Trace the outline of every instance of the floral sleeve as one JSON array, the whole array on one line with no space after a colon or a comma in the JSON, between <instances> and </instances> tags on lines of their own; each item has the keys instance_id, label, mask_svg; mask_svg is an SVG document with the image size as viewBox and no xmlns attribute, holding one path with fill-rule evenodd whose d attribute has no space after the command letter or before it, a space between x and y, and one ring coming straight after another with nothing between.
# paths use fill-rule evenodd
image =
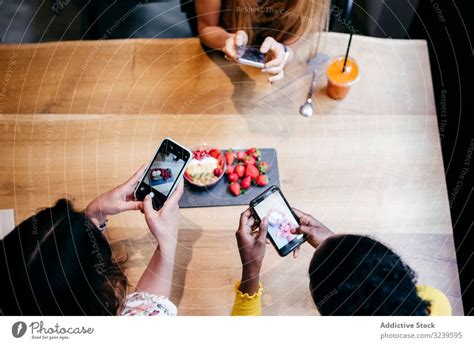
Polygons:
<instances>
[{"instance_id":1,"label":"floral sleeve","mask_svg":"<svg viewBox=\"0 0 474 345\"><path fill-rule=\"evenodd\" d=\"M130 294L126 296L125 306L121 313L122 316L177 316L177 309L175 305L167 298L162 296L158 296L145 292L135 292Z\"/></svg>"}]
</instances>

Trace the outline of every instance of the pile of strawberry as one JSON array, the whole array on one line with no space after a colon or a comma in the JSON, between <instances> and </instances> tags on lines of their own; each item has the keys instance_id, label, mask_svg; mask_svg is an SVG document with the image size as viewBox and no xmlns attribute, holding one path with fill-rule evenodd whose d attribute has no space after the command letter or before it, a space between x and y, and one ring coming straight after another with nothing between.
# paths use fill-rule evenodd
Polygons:
<instances>
[{"instance_id":1,"label":"pile of strawberry","mask_svg":"<svg viewBox=\"0 0 474 345\"><path fill-rule=\"evenodd\" d=\"M251 148L245 151L239 151L227 150L224 155L227 165L226 169L227 179L229 182L229 190L235 197L246 192L252 185L256 185L262 187L267 185L269 181L268 177L266 174L269 170L269 164L261 159L261 151L255 148Z\"/></svg>"}]
</instances>

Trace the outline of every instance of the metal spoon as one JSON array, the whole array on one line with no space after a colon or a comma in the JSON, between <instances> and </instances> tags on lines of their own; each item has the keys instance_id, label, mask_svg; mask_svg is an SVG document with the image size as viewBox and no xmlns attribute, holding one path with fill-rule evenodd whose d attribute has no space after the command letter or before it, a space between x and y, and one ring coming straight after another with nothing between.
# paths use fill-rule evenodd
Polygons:
<instances>
[{"instance_id":1,"label":"metal spoon","mask_svg":"<svg viewBox=\"0 0 474 345\"><path fill-rule=\"evenodd\" d=\"M312 78L310 86L308 91L307 98L306 102L300 107L299 111L301 115L306 117L310 117L312 116L314 112L313 108L312 101L313 88L315 83L316 73L314 69L312 69Z\"/></svg>"},{"instance_id":2,"label":"metal spoon","mask_svg":"<svg viewBox=\"0 0 474 345\"><path fill-rule=\"evenodd\" d=\"M312 78L310 86L308 92L306 102L300 107L299 111L302 116L309 117L313 115L314 111L312 103L312 97L314 89L316 82L316 77L318 68L325 65L329 59L329 56L322 54L317 54L316 57L309 61L309 65L312 71Z\"/></svg>"}]
</instances>

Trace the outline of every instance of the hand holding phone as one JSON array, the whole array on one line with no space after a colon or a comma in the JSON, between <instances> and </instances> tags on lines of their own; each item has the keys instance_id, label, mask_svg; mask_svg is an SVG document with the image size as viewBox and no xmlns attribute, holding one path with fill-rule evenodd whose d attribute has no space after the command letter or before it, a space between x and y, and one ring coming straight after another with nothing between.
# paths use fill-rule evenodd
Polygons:
<instances>
[{"instance_id":1,"label":"hand holding phone","mask_svg":"<svg viewBox=\"0 0 474 345\"><path fill-rule=\"evenodd\" d=\"M241 30L239 30L235 33L230 35L230 36L225 42L223 49L224 54L226 59L232 61L236 61L237 59L237 50L239 47L243 47L247 45L248 41L248 36L245 31Z\"/></svg>"},{"instance_id":2,"label":"hand holding phone","mask_svg":"<svg viewBox=\"0 0 474 345\"><path fill-rule=\"evenodd\" d=\"M266 240L268 225L265 221L261 222L258 228L255 227L256 221L251 209L248 209L242 213L240 217L239 227L236 233L236 237L243 269L241 283L239 290L243 293L248 293L250 296L257 292L259 285L259 275L266 249Z\"/></svg>"},{"instance_id":3,"label":"hand holding phone","mask_svg":"<svg viewBox=\"0 0 474 345\"><path fill-rule=\"evenodd\" d=\"M242 64L251 66L263 69L265 65L265 56L260 50L256 48L243 46L238 48L237 53L237 62Z\"/></svg>"},{"instance_id":4,"label":"hand holding phone","mask_svg":"<svg viewBox=\"0 0 474 345\"><path fill-rule=\"evenodd\" d=\"M130 177L127 181L94 199L86 208L85 213L89 219L99 228L105 224L108 216L118 214L125 211L141 209L142 203L135 200L134 193L135 188L138 182L142 177L145 171L146 167L144 164L132 177Z\"/></svg>"},{"instance_id":5,"label":"hand holding phone","mask_svg":"<svg viewBox=\"0 0 474 345\"><path fill-rule=\"evenodd\" d=\"M153 193L152 202L155 210L159 210L174 190L183 176L184 172L192 157L191 151L170 138L165 138L159 147L154 157L151 161L136 188L134 194L136 199L140 201L144 200L146 195Z\"/></svg>"},{"instance_id":6,"label":"hand holding phone","mask_svg":"<svg viewBox=\"0 0 474 345\"><path fill-rule=\"evenodd\" d=\"M250 202L250 206L257 222L266 218L268 223L268 236L276 249L280 256L286 256L297 248L306 241L306 237L302 234L295 234L294 230L300 226L300 220L292 210L290 206L280 190L277 186L272 186L265 191Z\"/></svg>"},{"instance_id":7,"label":"hand holding phone","mask_svg":"<svg viewBox=\"0 0 474 345\"><path fill-rule=\"evenodd\" d=\"M166 201L163 207L158 211L154 209L152 199L150 195L147 195L143 203L143 214L144 212L146 222L151 232L158 242L163 254L173 254L176 247L178 231L179 215L179 201L183 193L184 187L183 181L181 180L173 193Z\"/></svg>"}]
</instances>

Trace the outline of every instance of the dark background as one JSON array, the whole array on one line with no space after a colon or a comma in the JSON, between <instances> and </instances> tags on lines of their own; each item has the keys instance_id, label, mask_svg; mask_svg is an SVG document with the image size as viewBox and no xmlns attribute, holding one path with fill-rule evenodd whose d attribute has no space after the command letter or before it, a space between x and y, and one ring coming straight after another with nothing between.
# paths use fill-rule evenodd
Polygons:
<instances>
[{"instance_id":1,"label":"dark background","mask_svg":"<svg viewBox=\"0 0 474 345\"><path fill-rule=\"evenodd\" d=\"M474 316L473 291L473 263L474 233L473 223L474 205L473 184L474 156L470 161L468 156L474 152L474 95L473 22L473 0L361 0L357 1L333 0L333 13L343 11L339 19L332 17L330 30L345 32L350 25L360 34L379 37L426 39L428 43L442 149L461 284L465 314ZM39 42L65 40L155 37L191 37L197 35L193 2L184 0L154 1L118 0L113 1L99 0L92 1L78 0L0 0L0 43ZM341 17L346 21L346 26L341 23Z\"/></svg>"}]
</instances>

